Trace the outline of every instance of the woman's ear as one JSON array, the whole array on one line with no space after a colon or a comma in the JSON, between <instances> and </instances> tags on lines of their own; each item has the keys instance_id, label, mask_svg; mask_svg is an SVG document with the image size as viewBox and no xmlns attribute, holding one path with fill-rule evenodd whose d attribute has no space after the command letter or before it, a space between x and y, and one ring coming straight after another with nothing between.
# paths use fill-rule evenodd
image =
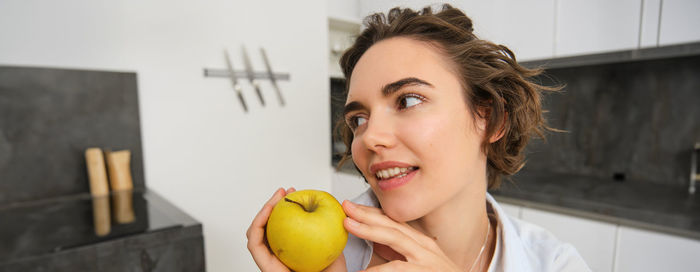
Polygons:
<instances>
[{"instance_id":1,"label":"woman's ear","mask_svg":"<svg viewBox=\"0 0 700 272\"><path fill-rule=\"evenodd\" d=\"M493 143L501 139L504 135L506 130L506 126L508 119L508 112L505 112L503 121L501 124L501 126L497 133L491 136L489 140L489 143Z\"/></svg>"},{"instance_id":2,"label":"woman's ear","mask_svg":"<svg viewBox=\"0 0 700 272\"><path fill-rule=\"evenodd\" d=\"M490 108L481 106L477 108L477 113L474 119L477 127L480 133L483 133L486 129L487 120L489 117L490 112Z\"/></svg>"},{"instance_id":3,"label":"woman's ear","mask_svg":"<svg viewBox=\"0 0 700 272\"><path fill-rule=\"evenodd\" d=\"M489 119L492 109L488 107L479 107L478 111L478 115L476 119L477 128L483 133L486 129L487 119ZM489 143L493 143L501 139L505 135L507 120L508 122L508 112L504 112L504 118L500 125L500 128L496 134L492 135L489 139Z\"/></svg>"}]
</instances>

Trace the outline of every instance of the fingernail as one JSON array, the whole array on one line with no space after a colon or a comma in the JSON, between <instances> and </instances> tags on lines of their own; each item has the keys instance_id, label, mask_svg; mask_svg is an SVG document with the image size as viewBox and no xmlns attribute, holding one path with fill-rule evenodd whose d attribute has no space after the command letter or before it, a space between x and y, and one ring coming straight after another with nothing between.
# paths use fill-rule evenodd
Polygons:
<instances>
[{"instance_id":1,"label":"fingernail","mask_svg":"<svg viewBox=\"0 0 700 272\"><path fill-rule=\"evenodd\" d=\"M348 200L345 200L346 204L347 203L346 205L350 208L354 208L355 206L355 204Z\"/></svg>"}]
</instances>

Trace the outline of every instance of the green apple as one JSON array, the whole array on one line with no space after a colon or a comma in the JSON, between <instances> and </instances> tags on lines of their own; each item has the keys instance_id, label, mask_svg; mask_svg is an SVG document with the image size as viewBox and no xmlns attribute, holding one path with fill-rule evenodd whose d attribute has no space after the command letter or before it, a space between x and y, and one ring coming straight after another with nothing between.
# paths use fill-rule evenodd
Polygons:
<instances>
[{"instance_id":1,"label":"green apple","mask_svg":"<svg viewBox=\"0 0 700 272\"><path fill-rule=\"evenodd\" d=\"M342 253L347 241L348 234L343 225L343 221L346 216L340 204L333 196L326 192L315 190L303 190L291 193L277 203L273 209L267 222L266 235L269 245L274 254L288 267L297 272L317 272L328 266Z\"/></svg>"}]
</instances>

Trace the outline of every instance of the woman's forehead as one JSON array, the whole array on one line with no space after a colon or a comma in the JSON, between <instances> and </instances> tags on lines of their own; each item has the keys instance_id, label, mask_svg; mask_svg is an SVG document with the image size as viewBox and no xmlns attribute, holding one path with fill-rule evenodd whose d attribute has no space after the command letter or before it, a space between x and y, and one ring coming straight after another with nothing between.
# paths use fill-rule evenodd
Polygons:
<instances>
[{"instance_id":1,"label":"woman's forehead","mask_svg":"<svg viewBox=\"0 0 700 272\"><path fill-rule=\"evenodd\" d=\"M446 77L454 77L450 69L448 59L441 54L435 46L429 43L405 37L389 38L376 44L366 51L354 67L349 86L349 99L353 96L365 91L376 92L386 85L404 78L418 78L436 84L445 81Z\"/></svg>"}]
</instances>

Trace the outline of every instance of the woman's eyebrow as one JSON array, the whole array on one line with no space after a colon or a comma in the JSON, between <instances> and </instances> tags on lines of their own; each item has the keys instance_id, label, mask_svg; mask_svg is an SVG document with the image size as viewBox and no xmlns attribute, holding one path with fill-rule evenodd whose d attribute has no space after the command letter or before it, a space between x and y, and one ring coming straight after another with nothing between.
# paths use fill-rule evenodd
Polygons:
<instances>
[{"instance_id":1,"label":"woman's eyebrow","mask_svg":"<svg viewBox=\"0 0 700 272\"><path fill-rule=\"evenodd\" d=\"M431 87L433 87L433 85L425 81L418 78L412 77L407 77L409 78L404 78L394 82L386 85L382 88L382 93L384 97L389 96L395 92L408 85L423 85Z\"/></svg>"},{"instance_id":2,"label":"woman's eyebrow","mask_svg":"<svg viewBox=\"0 0 700 272\"><path fill-rule=\"evenodd\" d=\"M413 77L407 77L409 78L404 78L388 84L382 87L382 96L386 97L391 95L405 86L412 85L423 85L431 87L434 86L426 81ZM353 102L346 104L343 111L343 116L350 112L361 109L363 109L366 107L358 101L353 101Z\"/></svg>"},{"instance_id":3,"label":"woman's eyebrow","mask_svg":"<svg viewBox=\"0 0 700 272\"><path fill-rule=\"evenodd\" d=\"M357 101L352 101L354 102L348 103L344 108L342 117L347 115L347 113L357 110L364 109L365 107L364 105Z\"/></svg>"}]
</instances>

